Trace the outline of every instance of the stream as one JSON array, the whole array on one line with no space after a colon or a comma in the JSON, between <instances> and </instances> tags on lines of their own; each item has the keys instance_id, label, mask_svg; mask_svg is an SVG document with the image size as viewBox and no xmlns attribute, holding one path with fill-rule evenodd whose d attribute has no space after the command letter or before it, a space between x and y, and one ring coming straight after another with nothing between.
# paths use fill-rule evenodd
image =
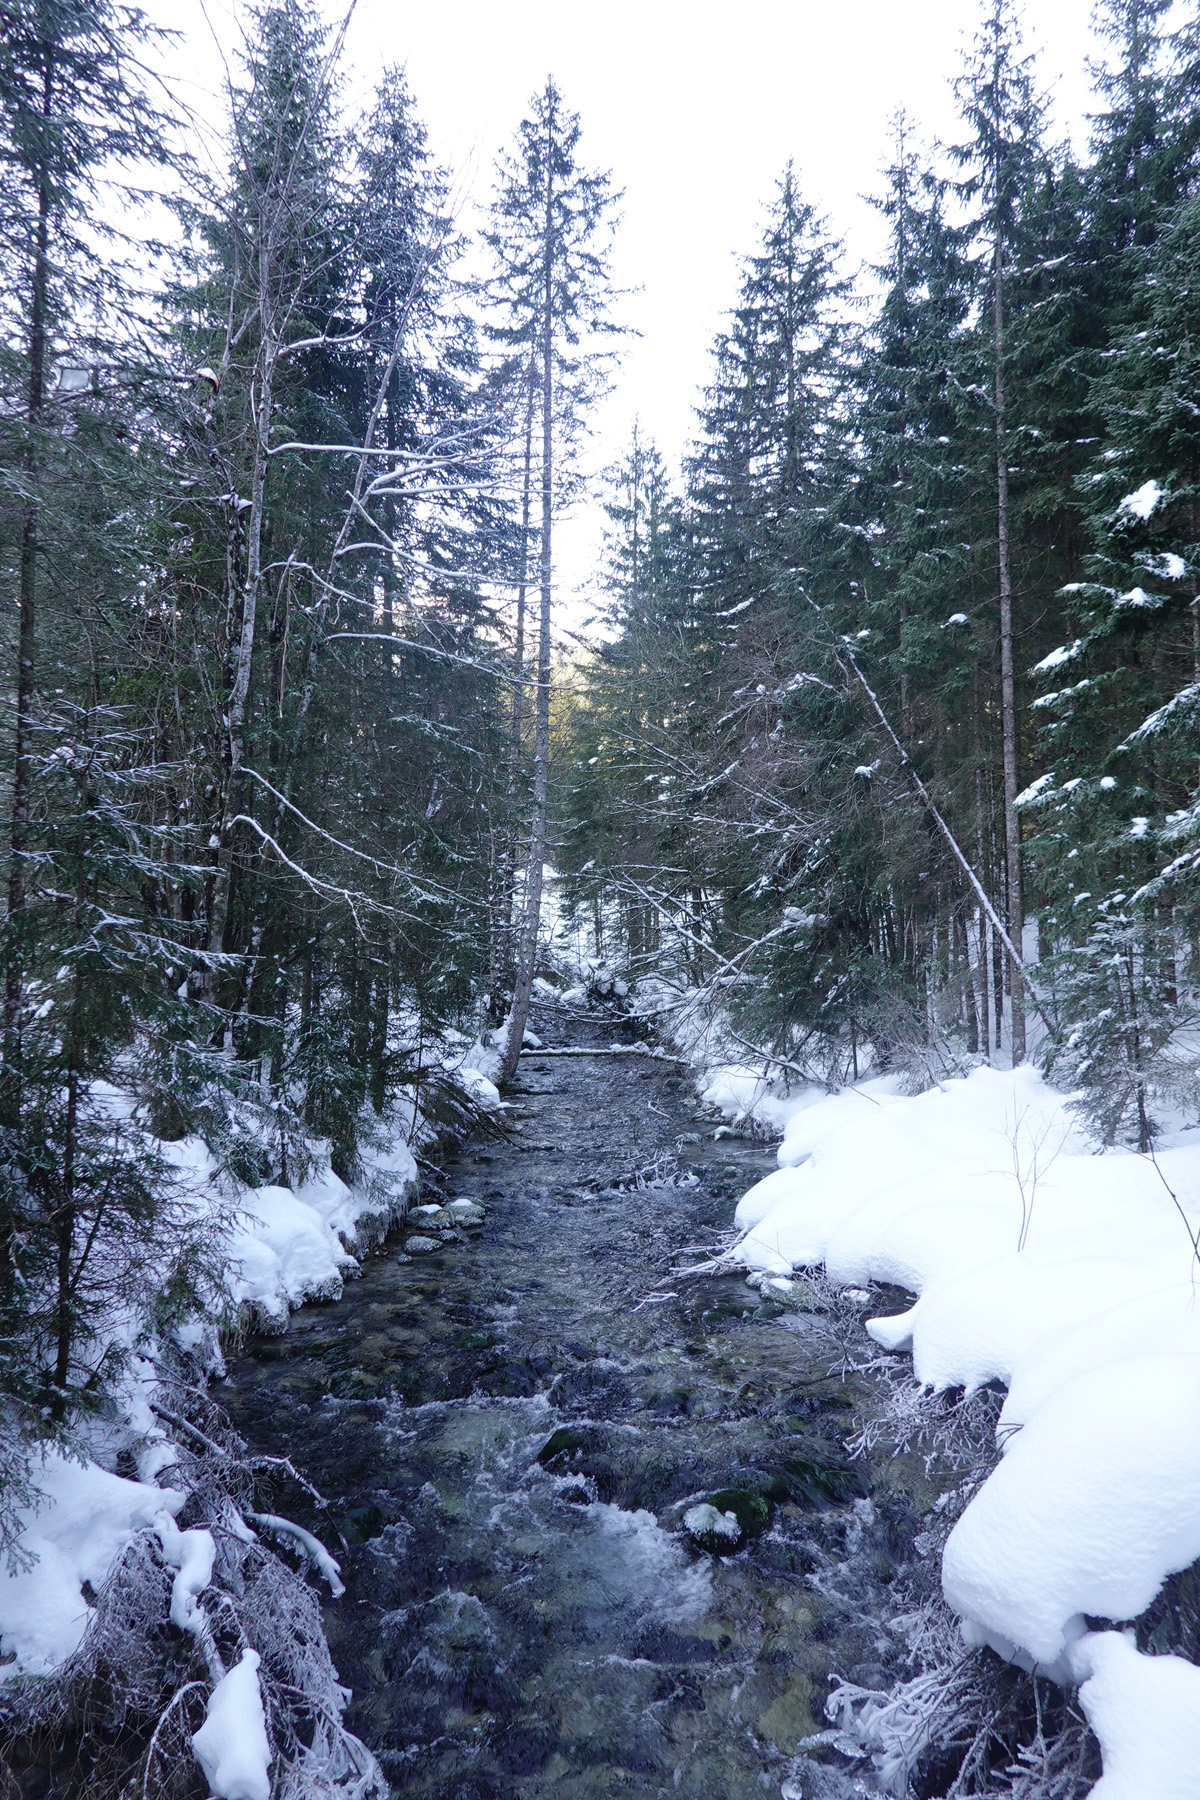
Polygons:
<instances>
[{"instance_id":1,"label":"stream","mask_svg":"<svg viewBox=\"0 0 1200 1800\"><path fill-rule=\"evenodd\" d=\"M643 1056L548 1058L525 1052L509 1118L511 1139L476 1138L444 1163L442 1195L482 1204L482 1225L434 1233L438 1248L408 1257L398 1232L336 1302L303 1308L282 1338L253 1340L233 1363L220 1397L255 1450L289 1455L329 1500L329 1511L303 1516L340 1556L348 1592L324 1611L334 1659L353 1696L347 1721L375 1750L396 1793L442 1800L590 1800L617 1794L713 1800L784 1794L832 1800L873 1791L865 1773L826 1747L802 1752L800 1741L822 1730L831 1674L877 1688L901 1672L900 1645L880 1624L928 1498L907 1464L850 1459L845 1444L868 1397L863 1375L840 1375L819 1297L798 1281L791 1293L763 1296L737 1274L671 1275L728 1232L737 1197L775 1164L773 1146L714 1132L681 1069ZM536 1021L548 1044L610 1045L623 1033L617 1018L558 1018L547 1009ZM695 1542L682 1515L710 1498L741 1523L737 1541Z\"/></svg>"}]
</instances>

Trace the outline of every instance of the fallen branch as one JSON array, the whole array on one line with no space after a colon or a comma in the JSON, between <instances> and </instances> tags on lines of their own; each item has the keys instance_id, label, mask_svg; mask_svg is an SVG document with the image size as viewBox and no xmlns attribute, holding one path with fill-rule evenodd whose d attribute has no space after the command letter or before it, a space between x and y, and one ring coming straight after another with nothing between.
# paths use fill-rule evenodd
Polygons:
<instances>
[{"instance_id":1,"label":"fallen branch","mask_svg":"<svg viewBox=\"0 0 1200 1800\"><path fill-rule=\"evenodd\" d=\"M313 1563L328 1583L332 1596L337 1599L346 1591L340 1577L340 1566L315 1536L292 1521L277 1514L246 1511L244 1516L249 1523L263 1530L288 1539L299 1545L306 1558Z\"/></svg>"},{"instance_id":2,"label":"fallen branch","mask_svg":"<svg viewBox=\"0 0 1200 1800\"><path fill-rule=\"evenodd\" d=\"M672 1063L685 1067L691 1066L684 1058L671 1055L661 1050L638 1044L595 1047L573 1046L543 1049L536 1049L528 1045L523 1046L522 1054L541 1057L574 1057L640 1055L659 1061Z\"/></svg>"},{"instance_id":3,"label":"fallen branch","mask_svg":"<svg viewBox=\"0 0 1200 1800\"><path fill-rule=\"evenodd\" d=\"M848 640L844 637L835 656L844 669L847 662L878 721L891 743L920 801L940 831L978 901L1005 949L1017 974L1024 980L1039 1015L1053 1039L1058 1034L1051 1008L1030 975L1028 966L975 871L892 726L877 696L858 665Z\"/></svg>"}]
</instances>

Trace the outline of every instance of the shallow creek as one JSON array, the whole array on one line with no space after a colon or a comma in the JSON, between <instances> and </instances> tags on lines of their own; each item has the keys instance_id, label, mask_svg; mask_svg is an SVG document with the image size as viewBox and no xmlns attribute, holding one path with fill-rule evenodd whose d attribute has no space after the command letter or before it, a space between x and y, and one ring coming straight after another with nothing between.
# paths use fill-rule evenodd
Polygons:
<instances>
[{"instance_id":1,"label":"shallow creek","mask_svg":"<svg viewBox=\"0 0 1200 1800\"><path fill-rule=\"evenodd\" d=\"M801 1283L787 1299L764 1299L736 1274L680 1279L670 1271L728 1231L737 1196L775 1163L772 1147L714 1133L673 1066L639 1057L542 1059L524 1055L508 1141L475 1140L445 1164L444 1196L482 1202L486 1221L430 1253L401 1260L402 1233L373 1257L339 1302L302 1309L283 1338L253 1341L232 1367L221 1397L255 1449L288 1453L331 1501L328 1513L304 1515L341 1556L348 1593L325 1611L335 1661L354 1695L349 1722L375 1749L397 1793L449 1800L588 1800L613 1793L715 1800L779 1794L843 1796L869 1788L832 1752L826 1769L796 1759L799 1740L822 1729L831 1673L874 1687L898 1673L898 1646L879 1626L896 1569L909 1557L921 1496L909 1471L848 1460L844 1445L867 1398L859 1377L831 1374L831 1343L816 1301ZM700 1548L681 1525L684 1512L714 1494L752 1533L726 1555ZM556 1043L613 1043L616 1022L578 1020L553 1027Z\"/></svg>"}]
</instances>

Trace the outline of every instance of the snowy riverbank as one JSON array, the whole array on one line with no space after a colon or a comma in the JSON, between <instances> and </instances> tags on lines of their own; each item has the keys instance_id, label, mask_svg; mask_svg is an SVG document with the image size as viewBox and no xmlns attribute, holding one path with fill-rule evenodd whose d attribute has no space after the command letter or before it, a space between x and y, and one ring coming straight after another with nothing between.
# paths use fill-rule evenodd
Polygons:
<instances>
[{"instance_id":1,"label":"snowy riverbank","mask_svg":"<svg viewBox=\"0 0 1200 1800\"><path fill-rule=\"evenodd\" d=\"M312 1300L331 1300L420 1194L416 1149L432 1149L439 1135L434 1124L402 1097L386 1118L365 1120L353 1183L333 1173L328 1146L314 1139L306 1147L307 1174L292 1186L236 1183L199 1136L151 1144L158 1159L170 1171L210 1246L212 1276L207 1308L178 1322L166 1337L136 1317L114 1318L109 1351L124 1361L118 1404L80 1427L67 1451L48 1444L29 1469L30 1500L19 1510L11 1555L0 1567L0 1689L22 1677L68 1679L96 1654L97 1606L124 1565L148 1555L150 1569L165 1571L170 1624L192 1637L207 1691L203 1723L189 1739L213 1793L225 1800L268 1800L272 1761L270 1674L235 1609L243 1651L233 1661L211 1613L245 1584L245 1559L262 1566L272 1541L283 1541L339 1595L338 1564L315 1538L287 1520L235 1502L234 1492L253 1492L235 1445L217 1444L174 1412L181 1370L201 1379L223 1373L221 1336L248 1330L286 1332L290 1312ZM276 1563L261 1592L279 1582L277 1615L263 1628L317 1685L305 1698L302 1672L294 1676L301 1703L326 1709L320 1779L361 1797L385 1791L372 1757L339 1724L346 1693L339 1688L318 1626L309 1622L307 1650L287 1647L288 1619L302 1606L287 1567ZM437 1072L474 1114L498 1109L493 1050L461 1039L441 1046ZM155 1574L145 1577L144 1630L150 1640L166 1621L154 1617ZM116 1118L132 1117L131 1098L112 1088L99 1096ZM307 1758L316 1771L318 1745Z\"/></svg>"},{"instance_id":2,"label":"snowy riverbank","mask_svg":"<svg viewBox=\"0 0 1200 1800\"><path fill-rule=\"evenodd\" d=\"M1150 1156L1095 1149L1063 1096L1027 1066L1009 1073L983 1068L909 1098L885 1077L829 1097L813 1089L774 1107L785 1114L778 1169L743 1196L736 1215L741 1234L733 1255L749 1271L779 1277L819 1264L840 1284L892 1283L918 1296L908 1311L868 1321L867 1331L884 1350L911 1353L916 1381L938 1392L1005 1385L996 1465L967 1503L943 1548L942 1587L968 1645L989 1645L1003 1657L1074 1686L1102 1748L1105 1775L1093 1792L1104 1800L1190 1800L1200 1794L1200 1670L1178 1656L1141 1654L1126 1627L1150 1606L1166 1578L1200 1558L1200 1274L1194 1245L1200 1228L1200 1132L1180 1132ZM726 1070L712 1080L707 1099L745 1114L756 1099ZM870 1706L859 1723L871 1742Z\"/></svg>"}]
</instances>

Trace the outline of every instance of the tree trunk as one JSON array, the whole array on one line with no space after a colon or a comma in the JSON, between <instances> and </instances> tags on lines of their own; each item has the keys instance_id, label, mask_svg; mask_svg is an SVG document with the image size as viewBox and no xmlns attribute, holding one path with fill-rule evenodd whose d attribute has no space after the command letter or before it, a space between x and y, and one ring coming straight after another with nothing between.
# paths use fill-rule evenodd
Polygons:
<instances>
[{"instance_id":1,"label":"tree trunk","mask_svg":"<svg viewBox=\"0 0 1200 1800\"><path fill-rule=\"evenodd\" d=\"M498 941L497 974L505 983L515 979L515 959L512 955L513 919L517 845L517 818L520 801L525 660L525 627L528 578L532 484L532 460L536 378L536 368L532 355L528 373L524 449L519 577L514 654L514 686L510 726L510 756L508 778L510 816L503 860L499 906L502 917Z\"/></svg>"},{"instance_id":2,"label":"tree trunk","mask_svg":"<svg viewBox=\"0 0 1200 1800\"><path fill-rule=\"evenodd\" d=\"M536 964L547 831L551 649L553 466L553 278L554 274L553 161L554 113L549 113L542 257L542 464L539 639L535 729L534 793L522 936L501 1079L512 1080L521 1051Z\"/></svg>"},{"instance_id":3,"label":"tree trunk","mask_svg":"<svg viewBox=\"0 0 1200 1800\"><path fill-rule=\"evenodd\" d=\"M25 860L27 856L32 762L31 737L35 684L37 576L40 513L37 495L38 463L37 437L45 404L46 327L49 285L49 225L52 197L48 170L43 162L40 172L28 342L27 439L23 465L29 494L23 521L19 571L19 610L18 658L8 893L8 933L4 1005L5 1110L15 1115L19 1104L19 1036L22 963L19 938L26 899ZM43 77L42 116L48 122L52 115L54 96L54 63L48 53Z\"/></svg>"},{"instance_id":4,"label":"tree trunk","mask_svg":"<svg viewBox=\"0 0 1200 1800\"><path fill-rule=\"evenodd\" d=\"M231 886L234 823L240 793L245 744L245 727L254 654L261 561L265 489L275 366L275 346L268 332L262 363L262 380L254 423L254 455L241 624L226 718L225 789L215 852L213 891L207 948L219 954L224 948ZM208 992L215 990L216 971L210 967L205 978ZM267 305L267 281L262 282L263 305Z\"/></svg>"},{"instance_id":5,"label":"tree trunk","mask_svg":"<svg viewBox=\"0 0 1200 1800\"><path fill-rule=\"evenodd\" d=\"M971 960L968 924L963 912L957 914L961 975L961 984L965 1013L967 1047L970 1054L978 1054L980 1040L979 1017L974 972Z\"/></svg>"},{"instance_id":6,"label":"tree trunk","mask_svg":"<svg viewBox=\"0 0 1200 1800\"><path fill-rule=\"evenodd\" d=\"M77 1068L70 1066L67 1078L67 1111L61 1176L62 1196L55 1221L56 1249L55 1363L51 1407L52 1417L60 1420L65 1416L72 1351L74 1344L75 1312L73 1285L73 1256L76 1220L75 1195L75 1163L78 1111L79 1078Z\"/></svg>"},{"instance_id":7,"label":"tree trunk","mask_svg":"<svg viewBox=\"0 0 1200 1800\"><path fill-rule=\"evenodd\" d=\"M1019 955L1022 951L1024 925L1019 814L1015 804L1018 792L1018 747L1015 702L1013 607L1009 527L1009 475L1006 442L1005 392L1003 366L1004 336L1003 293L1003 239L997 231L993 257L993 302L997 468L997 502L1001 672L1001 713L1006 863L1007 867L1007 922L1009 935ZM1009 972L1011 1017L1011 1051L1013 1066L1024 1060L1026 1049L1024 983L1021 968L1014 963Z\"/></svg>"},{"instance_id":8,"label":"tree trunk","mask_svg":"<svg viewBox=\"0 0 1200 1800\"><path fill-rule=\"evenodd\" d=\"M983 772L983 736L981 715L979 666L976 659L973 670L973 685L975 753L976 864L982 882L987 875L988 865L986 856L984 827L985 811ZM991 1060L989 988L989 941L988 920L981 906L978 913L978 963L981 1048L987 1060Z\"/></svg>"}]
</instances>

